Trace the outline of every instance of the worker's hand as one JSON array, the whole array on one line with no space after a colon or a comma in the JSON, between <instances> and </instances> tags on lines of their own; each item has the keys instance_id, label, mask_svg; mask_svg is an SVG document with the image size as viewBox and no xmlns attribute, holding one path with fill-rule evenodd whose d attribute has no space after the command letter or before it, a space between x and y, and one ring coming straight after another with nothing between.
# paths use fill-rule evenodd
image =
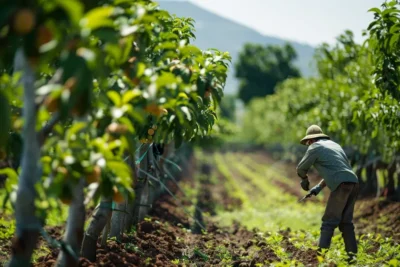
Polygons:
<instances>
[{"instance_id":1,"label":"worker's hand","mask_svg":"<svg viewBox=\"0 0 400 267\"><path fill-rule=\"evenodd\" d=\"M319 194L319 193L322 189L323 188L319 185L321 184L319 184L315 186L310 190L310 194L316 195L315 196Z\"/></svg>"},{"instance_id":2,"label":"worker's hand","mask_svg":"<svg viewBox=\"0 0 400 267\"><path fill-rule=\"evenodd\" d=\"M309 189L309 184L310 184L307 176L306 178L302 178L302 180L300 184L303 190L308 191Z\"/></svg>"}]
</instances>

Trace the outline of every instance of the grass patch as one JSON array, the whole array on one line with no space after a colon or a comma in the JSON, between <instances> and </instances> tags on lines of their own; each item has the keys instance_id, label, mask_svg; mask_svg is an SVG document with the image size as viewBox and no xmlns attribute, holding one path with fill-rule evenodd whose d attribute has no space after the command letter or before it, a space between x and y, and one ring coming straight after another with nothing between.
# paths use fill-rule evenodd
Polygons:
<instances>
[{"instance_id":1,"label":"grass patch","mask_svg":"<svg viewBox=\"0 0 400 267\"><path fill-rule=\"evenodd\" d=\"M308 202L298 203L297 198L289 194L282 192L280 188L273 184L271 179L264 173L260 174L259 172L254 171L247 167L231 154L226 154L225 158L227 162L231 162L231 168L237 172L245 180L240 182L238 177L233 177L232 179L236 186L246 189L246 198L252 197L248 207L232 212L223 212L218 215L217 221L226 226L231 225L233 221L237 221L251 229L256 228L265 231L269 231L289 228L294 229L302 229L319 230L324 207L317 204ZM261 192L255 194L249 184Z\"/></svg>"}]
</instances>

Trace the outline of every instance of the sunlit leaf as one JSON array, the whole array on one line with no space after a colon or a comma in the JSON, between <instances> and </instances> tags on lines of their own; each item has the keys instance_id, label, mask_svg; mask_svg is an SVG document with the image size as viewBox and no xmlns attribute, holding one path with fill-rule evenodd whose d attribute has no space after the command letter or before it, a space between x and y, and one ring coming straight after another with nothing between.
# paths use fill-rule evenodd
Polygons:
<instances>
[{"instance_id":1,"label":"sunlit leaf","mask_svg":"<svg viewBox=\"0 0 400 267\"><path fill-rule=\"evenodd\" d=\"M113 26L113 22L110 18L114 11L114 7L109 6L107 7L98 7L89 11L81 20L80 22L81 26L89 29L92 30L103 27L111 27Z\"/></svg>"},{"instance_id":2,"label":"sunlit leaf","mask_svg":"<svg viewBox=\"0 0 400 267\"><path fill-rule=\"evenodd\" d=\"M107 95L111 100L114 104L115 106L119 107L123 104L122 103L121 99L120 94L119 94L115 91L109 91L108 90Z\"/></svg>"},{"instance_id":3,"label":"sunlit leaf","mask_svg":"<svg viewBox=\"0 0 400 267\"><path fill-rule=\"evenodd\" d=\"M76 0L67 0L69 1L61 0L55 0L55 2L65 10L69 16L70 19L73 24L78 24L79 22L82 17L84 8L82 3L80 1Z\"/></svg>"}]
</instances>

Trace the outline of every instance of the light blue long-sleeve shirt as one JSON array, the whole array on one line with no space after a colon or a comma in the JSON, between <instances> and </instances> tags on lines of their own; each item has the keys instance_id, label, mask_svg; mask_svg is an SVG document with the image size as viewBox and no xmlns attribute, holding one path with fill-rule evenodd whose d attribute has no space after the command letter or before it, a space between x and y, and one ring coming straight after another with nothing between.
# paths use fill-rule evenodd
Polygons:
<instances>
[{"instance_id":1,"label":"light blue long-sleeve shirt","mask_svg":"<svg viewBox=\"0 0 400 267\"><path fill-rule=\"evenodd\" d=\"M353 172L346 155L340 145L330 140L323 139L311 144L308 148L305 155L297 167L297 172L300 177L305 178L309 169L313 165L325 181L328 188L333 192L342 182L353 182L358 183L358 179L354 172Z\"/></svg>"}]
</instances>

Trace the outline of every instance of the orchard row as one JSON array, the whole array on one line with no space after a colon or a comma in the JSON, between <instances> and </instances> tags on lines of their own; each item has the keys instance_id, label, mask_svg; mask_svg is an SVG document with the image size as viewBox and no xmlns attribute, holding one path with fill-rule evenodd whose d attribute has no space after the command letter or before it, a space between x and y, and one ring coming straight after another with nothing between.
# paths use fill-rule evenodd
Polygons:
<instances>
[{"instance_id":1,"label":"orchard row","mask_svg":"<svg viewBox=\"0 0 400 267\"><path fill-rule=\"evenodd\" d=\"M189 18L178 18L161 9L151 1L106 0L102 1L73 0L69 1L5 1L0 16L0 119L2 123L0 130L0 147L2 159L10 162L10 168L0 171L8 175L5 187L15 208L17 229L10 266L28 266L40 232L45 222L47 209L52 208L52 200L59 200L71 206L64 240L71 250L62 250L58 262L61 266L77 266L78 262L75 256L80 254L85 217L84 192L91 192L94 201L113 199L115 203L135 204L135 188L146 183L138 179L137 164L127 162L142 161L154 168L161 160L159 151L173 143L177 148L184 142L208 135L216 121L218 104L222 98L230 55L216 50L202 51L189 43L194 37L194 21ZM107 222L102 222L96 229L101 231ZM99 211L104 211L104 206L100 205ZM158 157L149 157L154 152ZM157 160L148 164L149 159Z\"/></svg>"}]
</instances>

